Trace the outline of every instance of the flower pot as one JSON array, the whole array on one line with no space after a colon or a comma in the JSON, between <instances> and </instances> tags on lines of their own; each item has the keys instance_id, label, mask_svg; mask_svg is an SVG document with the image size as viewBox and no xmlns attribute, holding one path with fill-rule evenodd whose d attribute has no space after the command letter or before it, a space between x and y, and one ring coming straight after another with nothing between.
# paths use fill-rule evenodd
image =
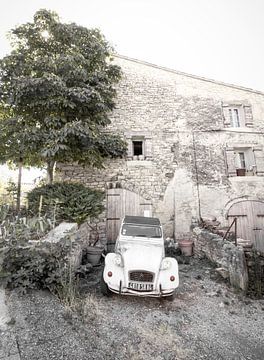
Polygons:
<instances>
[{"instance_id":1,"label":"flower pot","mask_svg":"<svg viewBox=\"0 0 264 360\"><path fill-rule=\"evenodd\" d=\"M236 169L237 176L245 176L246 174L246 169L244 168L239 168L241 169Z\"/></svg>"},{"instance_id":2,"label":"flower pot","mask_svg":"<svg viewBox=\"0 0 264 360\"><path fill-rule=\"evenodd\" d=\"M179 246L181 250L183 255L188 256L192 256L193 252L193 241L191 240L180 240L179 242Z\"/></svg>"},{"instance_id":3,"label":"flower pot","mask_svg":"<svg viewBox=\"0 0 264 360\"><path fill-rule=\"evenodd\" d=\"M98 265L100 262L101 257L104 249L104 247L98 247L88 246L86 250L87 258L88 262L92 264L93 265Z\"/></svg>"}]
</instances>

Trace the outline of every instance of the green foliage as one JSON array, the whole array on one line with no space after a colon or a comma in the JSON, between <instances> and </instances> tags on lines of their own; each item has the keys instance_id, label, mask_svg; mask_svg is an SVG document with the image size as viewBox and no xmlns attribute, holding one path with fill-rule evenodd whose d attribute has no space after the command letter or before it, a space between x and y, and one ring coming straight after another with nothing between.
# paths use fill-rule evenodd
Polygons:
<instances>
[{"instance_id":1,"label":"green foliage","mask_svg":"<svg viewBox=\"0 0 264 360\"><path fill-rule=\"evenodd\" d=\"M29 240L35 239L39 239L52 228L52 223L46 216L42 217L29 217L21 213L17 214L10 206L0 206L0 253L1 257L0 272L0 283L10 288L16 288L23 293L30 289L48 289L54 293L62 301L71 307L76 298L78 285L69 259L72 249L72 243L70 238L66 238L63 242L53 244L40 242L29 243Z\"/></svg>"},{"instance_id":2,"label":"green foliage","mask_svg":"<svg viewBox=\"0 0 264 360\"><path fill-rule=\"evenodd\" d=\"M53 217L55 211L56 222L67 221L72 221L80 224L85 221L89 217L97 217L104 209L102 203L104 196L103 192L96 190L90 189L79 183L57 183L42 186L34 189L28 194L28 202L29 210L36 214L37 212L48 214L49 217Z\"/></svg>"},{"instance_id":3,"label":"green foliage","mask_svg":"<svg viewBox=\"0 0 264 360\"><path fill-rule=\"evenodd\" d=\"M13 50L10 54L0 60L0 102L2 106L2 113L6 113L0 122L5 150L4 155L11 158L28 159L31 164L44 161L53 165L55 161L68 162L76 161L84 162L93 166L102 166L103 156L110 156L115 157L124 155L126 150L126 143L118 137L104 133L104 128L110 123L109 114L115 107L114 99L116 94L114 85L118 82L121 76L120 68L111 63L111 48L99 30L86 28L78 25L61 23L55 13L45 10L39 10L34 16L34 21L20 26L11 31Z\"/></svg>"},{"instance_id":4,"label":"green foliage","mask_svg":"<svg viewBox=\"0 0 264 360\"><path fill-rule=\"evenodd\" d=\"M70 251L71 244L69 240L68 242L53 244L47 243L34 246L27 246L23 247L19 246L9 246L8 250L5 253L4 260L2 265L5 276L5 282L7 287L12 288L17 288L24 293L28 289L50 289L48 290L58 293L65 292L66 285L72 277L73 275L69 265L68 255Z\"/></svg>"},{"instance_id":5,"label":"green foliage","mask_svg":"<svg viewBox=\"0 0 264 360\"><path fill-rule=\"evenodd\" d=\"M6 190L7 194L8 194L9 198L13 199L11 200L12 204L14 203L17 195L17 186L10 178L8 182L8 183L5 190Z\"/></svg>"},{"instance_id":6,"label":"green foliage","mask_svg":"<svg viewBox=\"0 0 264 360\"><path fill-rule=\"evenodd\" d=\"M0 246L2 245L7 246L5 245L27 244L29 240L37 240L44 236L48 231L52 229L54 225L50 219L45 215L41 217L36 216L30 217L26 212L24 208L22 212L17 214L13 207L5 204L6 205L0 205Z\"/></svg>"}]
</instances>

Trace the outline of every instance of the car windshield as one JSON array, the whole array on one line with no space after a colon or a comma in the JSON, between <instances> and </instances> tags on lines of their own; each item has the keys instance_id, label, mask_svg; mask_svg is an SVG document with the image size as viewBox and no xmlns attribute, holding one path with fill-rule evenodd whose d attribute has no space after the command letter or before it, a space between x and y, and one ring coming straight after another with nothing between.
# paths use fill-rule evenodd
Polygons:
<instances>
[{"instance_id":1,"label":"car windshield","mask_svg":"<svg viewBox=\"0 0 264 360\"><path fill-rule=\"evenodd\" d=\"M121 234L125 236L141 237L156 238L161 238L162 236L161 228L159 226L139 225L128 224L124 224L122 227Z\"/></svg>"}]
</instances>

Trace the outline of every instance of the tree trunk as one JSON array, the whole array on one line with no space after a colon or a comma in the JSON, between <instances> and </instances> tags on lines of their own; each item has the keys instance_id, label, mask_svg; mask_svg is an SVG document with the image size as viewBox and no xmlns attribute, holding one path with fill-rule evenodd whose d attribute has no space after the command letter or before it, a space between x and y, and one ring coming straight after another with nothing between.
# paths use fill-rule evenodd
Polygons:
<instances>
[{"instance_id":1,"label":"tree trunk","mask_svg":"<svg viewBox=\"0 0 264 360\"><path fill-rule=\"evenodd\" d=\"M22 158L19 159L18 168L18 174L17 187L17 191L16 208L17 212L21 211L20 210L21 204L21 189L22 171L23 162Z\"/></svg>"},{"instance_id":2,"label":"tree trunk","mask_svg":"<svg viewBox=\"0 0 264 360\"><path fill-rule=\"evenodd\" d=\"M47 162L47 182L48 184L52 184L53 182L54 175L55 161L51 160Z\"/></svg>"}]
</instances>

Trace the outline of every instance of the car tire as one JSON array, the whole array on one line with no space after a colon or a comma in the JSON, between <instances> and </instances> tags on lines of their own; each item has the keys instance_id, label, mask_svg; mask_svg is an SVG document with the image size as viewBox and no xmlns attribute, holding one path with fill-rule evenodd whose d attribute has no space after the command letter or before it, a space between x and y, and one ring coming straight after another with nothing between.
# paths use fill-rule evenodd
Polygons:
<instances>
[{"instance_id":1,"label":"car tire","mask_svg":"<svg viewBox=\"0 0 264 360\"><path fill-rule=\"evenodd\" d=\"M109 297L112 293L110 289L109 290L108 286L104 280L103 276L103 272L102 272L100 280L100 285L101 293L105 296Z\"/></svg>"}]
</instances>

